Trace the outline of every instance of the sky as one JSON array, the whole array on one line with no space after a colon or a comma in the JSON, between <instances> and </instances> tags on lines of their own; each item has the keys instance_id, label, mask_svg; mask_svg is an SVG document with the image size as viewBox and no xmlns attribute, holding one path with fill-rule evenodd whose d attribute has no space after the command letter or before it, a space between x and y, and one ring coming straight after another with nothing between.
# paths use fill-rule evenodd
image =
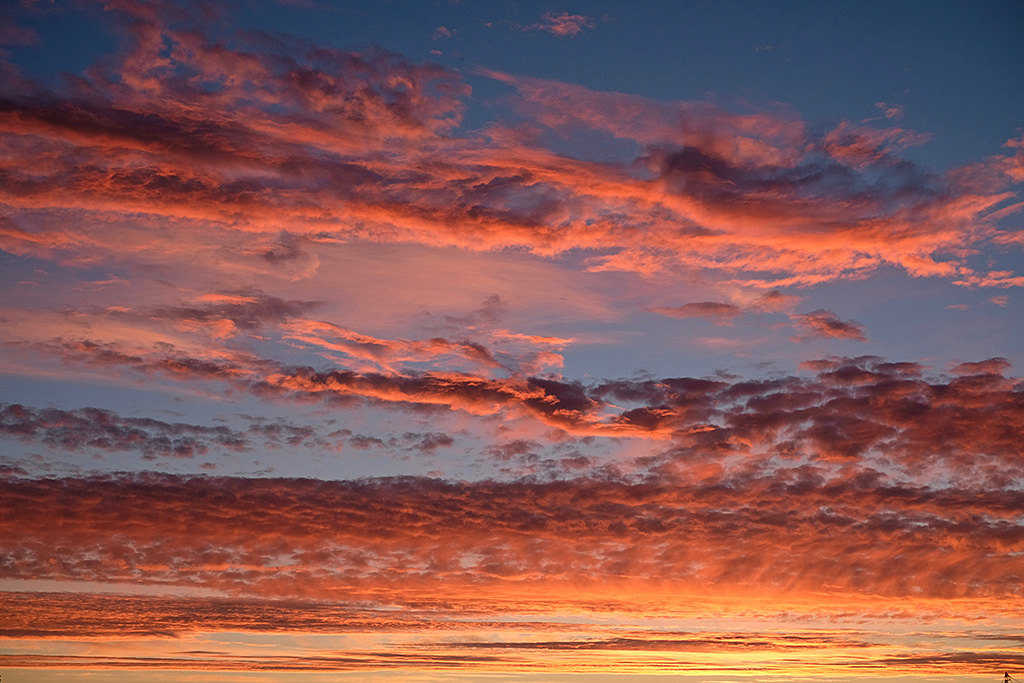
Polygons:
<instances>
[{"instance_id":1,"label":"sky","mask_svg":"<svg viewBox=\"0 0 1024 683\"><path fill-rule=\"evenodd\" d=\"M1024 679L1024 86L1024 5L1019 2L618 2L343 0L4 0L0 31L0 670L11 681L155 681L568 683L928 681L946 683Z\"/></svg>"}]
</instances>

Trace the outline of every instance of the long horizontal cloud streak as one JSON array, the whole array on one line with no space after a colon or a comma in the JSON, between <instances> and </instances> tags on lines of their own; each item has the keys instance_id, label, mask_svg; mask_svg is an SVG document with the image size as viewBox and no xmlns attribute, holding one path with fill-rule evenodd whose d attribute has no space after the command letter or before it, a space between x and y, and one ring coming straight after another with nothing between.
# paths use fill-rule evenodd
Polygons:
<instances>
[{"instance_id":1,"label":"long horizontal cloud streak","mask_svg":"<svg viewBox=\"0 0 1024 683\"><path fill-rule=\"evenodd\" d=\"M10 654L0 656L0 665L11 667L118 669L161 669L297 671L361 671L382 669L487 671L534 670L592 670L604 673L633 671L734 670L739 665L730 657L742 656L742 670L766 673L798 665L805 671L857 672L859 678L871 668L914 675L925 671L985 675L994 667L1012 668L1022 660L1018 652L987 648L984 639L1009 644L1020 639L1011 634L940 633L931 641L944 649L934 651L908 650L906 643L893 642L892 635L840 629L758 632L640 630L594 626L571 627L559 622L454 618L443 611L373 609L366 606L295 600L192 599L85 594L73 597L51 593L0 593L0 604L7 615L0 635L16 637L96 639L88 655ZM276 651L234 653L218 647L201 649L184 639L209 631L250 632L272 637L276 634L378 634L370 646L344 643L326 652L289 646ZM101 638L159 638L168 646L156 656L129 653L95 643Z\"/></svg>"},{"instance_id":2,"label":"long horizontal cloud streak","mask_svg":"<svg viewBox=\"0 0 1024 683\"><path fill-rule=\"evenodd\" d=\"M1002 486L1019 486L1024 476L1024 384L1004 374L1009 364L1002 358L958 365L951 377L926 377L922 365L870 357L825 359L804 363L815 376L733 381L686 378L607 381L591 385L540 376L495 377L464 372L363 372L341 369L287 366L250 354L235 352L228 358L200 358L158 350L128 349L86 341L37 343L34 348L72 362L186 382L215 382L246 393L286 400L368 401L397 408L448 409L475 415L527 416L576 436L617 436L667 440L675 447L658 466L670 469L693 461L734 455L794 463L884 463L909 478L926 478L945 468L941 475ZM473 346L474 352L493 357L485 348Z\"/></svg>"},{"instance_id":3,"label":"long horizontal cloud streak","mask_svg":"<svg viewBox=\"0 0 1024 683\"><path fill-rule=\"evenodd\" d=\"M223 426L207 427L182 423L169 423L149 418L125 418L104 410L89 408L73 411L53 409L36 409L19 405L0 404L0 433L66 450L95 449L117 451L137 450L147 458L158 456L191 457L206 453L211 445L234 450L245 448L248 444L248 438L242 433Z\"/></svg>"},{"instance_id":4,"label":"long horizontal cloud streak","mask_svg":"<svg viewBox=\"0 0 1024 683\"><path fill-rule=\"evenodd\" d=\"M541 604L558 601L548 584L647 584L703 591L720 596L736 592L854 594L934 598L985 598L1013 602L1020 595L1021 567L1005 558L1024 550L1024 531L1019 518L1024 492L964 486L940 489L883 482L869 473L829 479L801 469L773 474L713 477L689 484L654 477L636 482L591 478L549 482L453 483L419 477L338 482L283 479L197 478L151 475L3 481L0 507L0 575L5 579L48 579L202 587L243 595L353 599L377 595L388 601L470 598L484 586L519 592L526 606L532 585Z\"/></svg>"},{"instance_id":5,"label":"long horizontal cloud streak","mask_svg":"<svg viewBox=\"0 0 1024 683\"><path fill-rule=\"evenodd\" d=\"M116 636L182 636L195 631L342 633L379 629L385 632L521 631L527 629L540 640L491 642L446 642L445 648L518 649L621 649L689 651L766 649L773 646L785 650L815 649L836 646L861 649L873 646L860 635L828 630L796 633L754 634L727 633L631 632L617 626L606 630L592 624L578 627L590 637L571 640L555 639L565 637L566 624L555 621L495 620L490 617L502 616L502 609L457 611L455 604L427 603L397 611L389 606L379 608L368 604L305 600L211 597L205 598L83 593L76 596L50 592L0 592L0 604L7 614L0 635L11 638L76 636L89 639ZM991 640L1013 642L1021 639L1013 635L990 635Z\"/></svg>"},{"instance_id":6,"label":"long horizontal cloud streak","mask_svg":"<svg viewBox=\"0 0 1024 683\"><path fill-rule=\"evenodd\" d=\"M1022 177L1021 147L943 176L925 172L899 156L904 146L922 143L921 136L897 129L875 130L846 124L817 135L794 114L784 110L734 114L704 103L664 103L557 83L485 72L516 90L508 101L527 124L495 123L476 133L457 129L471 89L459 74L434 65L417 65L383 52L345 53L260 34L237 35L220 43L170 9L122 2L112 9L128 39L124 53L77 76L61 91L47 90L18 76L9 64L0 100L2 202L8 215L0 230L0 245L12 252L76 262L182 252L172 237L143 229L134 240L124 238L149 217L178 221L178 229L213 248L241 230L271 238L283 231L315 239L363 239L491 249L516 246L547 256L588 249L593 270L719 269L748 284L808 284L895 264L914 275L938 275L966 284L1008 286L1021 283L1018 273L977 271L966 263L971 249L984 243L1012 244L988 216L1014 195L1007 188ZM586 132L631 141L637 151L620 163L584 161L549 149L540 130L557 137ZM76 230L46 227L46 217L67 211L76 217Z\"/></svg>"}]
</instances>

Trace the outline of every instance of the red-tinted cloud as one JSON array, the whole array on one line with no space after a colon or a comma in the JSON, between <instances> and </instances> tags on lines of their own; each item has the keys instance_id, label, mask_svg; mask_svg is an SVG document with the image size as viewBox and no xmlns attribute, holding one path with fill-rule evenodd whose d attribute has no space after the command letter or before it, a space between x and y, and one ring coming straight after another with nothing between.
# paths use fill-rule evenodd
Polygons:
<instances>
[{"instance_id":1,"label":"red-tinted cloud","mask_svg":"<svg viewBox=\"0 0 1024 683\"><path fill-rule=\"evenodd\" d=\"M0 434L65 450L83 450L138 451L146 459L162 456L184 457L189 458L207 453L211 447L233 450L245 449L250 444L247 435L224 426L209 427L182 423L169 423L151 418L125 418L106 410L87 408L71 411L52 408L37 409L20 405L0 404Z\"/></svg>"},{"instance_id":2,"label":"red-tinted cloud","mask_svg":"<svg viewBox=\"0 0 1024 683\"><path fill-rule=\"evenodd\" d=\"M1020 459L1024 410L1018 381L1000 374L1007 368L1004 358L960 366L954 379L923 377L923 367L914 363L891 363L875 357L813 361L804 365L817 375L810 378L792 376L759 381L676 378L607 381L591 385L541 376L498 377L462 372L426 371L366 372L333 367L288 366L244 352L200 358L162 347L129 349L87 341L38 343L33 348L83 367L100 367L137 376L158 376L192 385L209 384L279 400L371 403L408 411L451 410L474 416L527 417L571 435L656 439L672 442L680 459L730 456L781 457L788 460L838 463L859 461L885 463L914 478L928 472L930 467L949 468L970 479L1002 486L1022 475Z\"/></svg>"},{"instance_id":3,"label":"red-tinted cloud","mask_svg":"<svg viewBox=\"0 0 1024 683\"><path fill-rule=\"evenodd\" d=\"M793 316L795 323L804 333L798 340L805 340L813 338L823 338L846 339L864 342L868 342L863 325L854 321L844 321L831 311L821 309L805 314L801 314Z\"/></svg>"},{"instance_id":4,"label":"red-tinted cloud","mask_svg":"<svg viewBox=\"0 0 1024 683\"><path fill-rule=\"evenodd\" d=\"M1021 504L1019 492L969 486L933 488L888 482L880 472L854 469L844 476L827 477L810 467L726 474L691 482L655 477L630 481L585 478L550 482L451 482L413 478L333 482L275 479L194 478L148 475L76 479L9 480L0 485L1 575L6 579L50 579L205 588L261 597L405 601L470 601L484 589L503 595L562 604L572 596L558 597L567 580L580 582L582 593L617 584L647 590L658 584L682 592L700 588L720 598L749 591L780 595L853 594L935 598L1012 599L1019 586L1019 571L1004 557L1020 550L1024 534L1016 520Z\"/></svg>"},{"instance_id":5,"label":"red-tinted cloud","mask_svg":"<svg viewBox=\"0 0 1024 683\"><path fill-rule=\"evenodd\" d=\"M918 676L927 673L983 676L994 667L1012 668L1021 658L1011 650L1020 640L1019 634L973 630L930 632L928 650L915 649L891 632L872 632L857 620L852 627L686 632L662 628L574 623L535 613L532 619L491 619L501 610L469 610L467 605L423 601L400 610L365 603L275 599L189 598L107 594L15 593L0 593L5 619L0 626L0 637L47 641L36 651L0 655L0 665L14 668L171 670L261 672L366 672L386 670L413 672L501 674L510 670L553 673L568 668L600 668L602 672L635 673L698 671L750 671L789 673L797 665L802 672L863 677L865 669ZM281 645L254 650L236 649L220 641L214 647L202 637L209 632L256 633L263 643L276 641ZM340 636L329 652L299 644L295 633ZM86 654L57 654L63 638L90 642ZM629 612L616 614L618 619L635 618ZM125 637L134 641L131 649L124 647Z\"/></svg>"},{"instance_id":6,"label":"red-tinted cloud","mask_svg":"<svg viewBox=\"0 0 1024 683\"><path fill-rule=\"evenodd\" d=\"M682 318L703 317L722 324L729 324L736 318L743 315L778 312L790 309L800 301L800 297L784 294L778 290L771 290L752 297L748 296L736 303L710 301L689 303L673 307L664 306L651 308L652 312L672 317Z\"/></svg>"},{"instance_id":7,"label":"red-tinted cloud","mask_svg":"<svg viewBox=\"0 0 1024 683\"><path fill-rule=\"evenodd\" d=\"M737 114L707 103L666 102L487 72L516 89L509 101L530 126L494 123L476 134L455 130L471 91L458 74L435 65L414 64L386 52L351 53L314 47L280 36L249 34L218 42L181 9L122 2L108 11L129 40L119 56L74 78L59 92L11 74L0 93L1 196L8 210L0 237L10 252L70 261L204 257L225 259L240 230L254 246L230 257L258 260L267 268L315 267L316 240L363 239L487 250L514 246L542 256L588 249L590 270L708 269L756 287L823 282L894 264L913 275L941 276L970 286L1012 286L1019 274L978 271L967 263L971 250L999 238L992 225L1011 183L1021 180L1019 149L940 176L926 172L899 156L904 147L924 139L911 131L843 125L817 135L793 111L779 108ZM628 141L636 147L632 158L613 163L558 153L545 144L545 131L568 138L583 133ZM587 18L564 13L545 15L551 30L565 34L580 30ZM148 225L172 221L188 244ZM76 216L74 231L50 219L57 214Z\"/></svg>"}]
</instances>

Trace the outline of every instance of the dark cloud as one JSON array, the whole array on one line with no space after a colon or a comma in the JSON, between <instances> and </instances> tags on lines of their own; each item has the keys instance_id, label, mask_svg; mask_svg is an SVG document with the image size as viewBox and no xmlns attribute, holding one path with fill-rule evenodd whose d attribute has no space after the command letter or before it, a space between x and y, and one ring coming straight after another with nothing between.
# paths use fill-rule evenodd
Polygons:
<instances>
[{"instance_id":1,"label":"dark cloud","mask_svg":"<svg viewBox=\"0 0 1024 683\"><path fill-rule=\"evenodd\" d=\"M451 447L455 442L454 438L447 434L435 432L423 433L417 433L407 432L401 437L407 445L407 449L421 453L434 453L437 449Z\"/></svg>"},{"instance_id":2,"label":"dark cloud","mask_svg":"<svg viewBox=\"0 0 1024 683\"><path fill-rule=\"evenodd\" d=\"M596 25L595 21L589 16L562 12L549 11L543 15L541 21L527 26L517 27L521 30L529 32L534 31L544 31L559 37L571 37L579 35L586 29L593 29Z\"/></svg>"},{"instance_id":3,"label":"dark cloud","mask_svg":"<svg viewBox=\"0 0 1024 683\"><path fill-rule=\"evenodd\" d=\"M147 417L125 417L108 410L89 407L71 410L52 408L38 408L16 404L0 404L0 435L67 451L87 452L96 451L135 452L148 461L158 457L194 457L218 451L247 451L258 445L273 448L304 448L328 451L338 449L340 442L338 432L325 434L321 426L288 423L285 419L271 420L240 415L238 421L246 425L239 430L223 425L210 426L176 422L167 422ZM445 445L445 435L429 433L416 435L418 443L435 448ZM38 462L32 469L39 471Z\"/></svg>"},{"instance_id":4,"label":"dark cloud","mask_svg":"<svg viewBox=\"0 0 1024 683\"><path fill-rule=\"evenodd\" d=\"M268 324L277 324L289 319L301 316L320 305L322 302L286 300L255 291L236 291L201 296L195 301L188 305L153 308L140 314L153 318L174 321L191 321L201 323L213 323L223 320L230 320L236 327L249 331L257 330Z\"/></svg>"},{"instance_id":5,"label":"dark cloud","mask_svg":"<svg viewBox=\"0 0 1024 683\"><path fill-rule=\"evenodd\" d=\"M776 289L760 294L742 305L731 303L710 301L689 303L674 307L652 307L650 311L671 317L682 318L702 317L715 321L721 324L730 324L736 318L740 316L778 312L790 309L800 301L800 297L793 295L787 295Z\"/></svg>"},{"instance_id":6,"label":"dark cloud","mask_svg":"<svg viewBox=\"0 0 1024 683\"><path fill-rule=\"evenodd\" d=\"M490 446L486 449L488 454L502 461L508 461L525 456L529 456L542 449L542 445L535 441L523 439L516 439Z\"/></svg>"},{"instance_id":7,"label":"dark cloud","mask_svg":"<svg viewBox=\"0 0 1024 683\"><path fill-rule=\"evenodd\" d=\"M192 457L205 454L212 448L237 451L245 449L251 444L245 434L223 426L205 426L182 423L169 423L150 418L122 417L110 411L90 407L73 410L62 410L54 408L39 409L16 404L0 404L0 434L69 451L76 451L92 449L104 451L138 451L146 460L158 457Z\"/></svg>"}]
</instances>

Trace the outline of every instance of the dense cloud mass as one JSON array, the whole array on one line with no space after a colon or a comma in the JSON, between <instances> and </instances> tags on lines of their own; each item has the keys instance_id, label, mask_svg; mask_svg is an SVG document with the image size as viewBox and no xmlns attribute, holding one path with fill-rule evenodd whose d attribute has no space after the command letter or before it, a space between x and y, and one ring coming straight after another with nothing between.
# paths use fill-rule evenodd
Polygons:
<instances>
[{"instance_id":1,"label":"dense cloud mass","mask_svg":"<svg viewBox=\"0 0 1024 683\"><path fill-rule=\"evenodd\" d=\"M124 451L137 449L146 459L158 456L191 457L208 452L210 442L225 448L236 449L243 448L247 442L245 435L223 426L205 427L180 423L168 423L149 418L123 418L105 410L90 408L73 411L50 409L38 410L19 405L0 404L0 433L66 450L93 449Z\"/></svg>"},{"instance_id":2,"label":"dense cloud mass","mask_svg":"<svg viewBox=\"0 0 1024 683\"><path fill-rule=\"evenodd\" d=\"M146 475L105 478L8 481L3 484L3 575L5 579L45 578L214 588L236 594L286 598L371 596L385 589L391 597L454 598L493 585L517 592L549 582L655 582L692 589L713 585L718 594L734 590L848 592L911 597L1020 597L1021 567L1004 561L1005 555L1020 552L1024 538L1018 519L1024 494L965 486L937 489L886 482L881 474L865 470L830 478L808 466L775 473L719 474L692 483L653 477L634 482L595 479L470 484L411 478L338 482L270 479L192 478Z\"/></svg>"},{"instance_id":3,"label":"dense cloud mass","mask_svg":"<svg viewBox=\"0 0 1024 683\"><path fill-rule=\"evenodd\" d=\"M1 244L12 253L84 261L185 256L178 239L141 228L136 216L192 233L210 259L225 242L246 235L249 256L276 267L315 267L302 243L356 238L480 249L517 247L547 256L587 249L592 270L713 269L751 285L814 283L868 272L886 264L971 285L1013 286L1021 283L1019 273L977 270L966 262L972 246L1011 239L990 221L1023 174L1019 141L1010 141L1011 153L937 176L899 157L904 148L924 142L925 136L897 128L879 129L844 122L822 135L785 108L736 114L702 102L665 103L530 78L481 71L514 89L513 104L526 124L496 122L474 132L458 128L471 90L460 73L379 51L355 53L315 47L276 35L243 32L218 40L174 6L128 2L109 6L128 49L54 91L25 78L7 63L0 101L4 219ZM581 132L635 144L635 157L625 163L586 161L545 148L543 130L563 136ZM594 23L585 16L551 13L535 28L571 36ZM57 227L57 215L73 216L77 228Z\"/></svg>"},{"instance_id":4,"label":"dense cloud mass","mask_svg":"<svg viewBox=\"0 0 1024 683\"><path fill-rule=\"evenodd\" d=\"M333 46L286 34L266 17L330 16L357 31L361 3L271 3L227 9L215 1L112 0L102 3L21 3L0 20L0 633L0 667L76 671L330 673L446 681L453 675L525 678L629 674L837 681L872 676L985 676L1024 665L1020 630L1024 575L1024 382L1019 377L1019 187L1024 180L1024 137L962 145L973 161L926 162L933 133L913 130L902 98L872 94L860 115L812 121L786 103L654 98L612 90L613 77L560 82L589 63L612 30L636 43L632 18L520 3L506 15L423 25L423 49ZM558 54L558 69L513 73L460 52L470 34L529 46L537 63ZM58 20L92 36L93 53L52 42ZM423 16L469 17L455 2L422 6ZM785 45L747 46L768 53L789 60ZM402 12L387 8L401 41Z\"/></svg>"}]
</instances>

